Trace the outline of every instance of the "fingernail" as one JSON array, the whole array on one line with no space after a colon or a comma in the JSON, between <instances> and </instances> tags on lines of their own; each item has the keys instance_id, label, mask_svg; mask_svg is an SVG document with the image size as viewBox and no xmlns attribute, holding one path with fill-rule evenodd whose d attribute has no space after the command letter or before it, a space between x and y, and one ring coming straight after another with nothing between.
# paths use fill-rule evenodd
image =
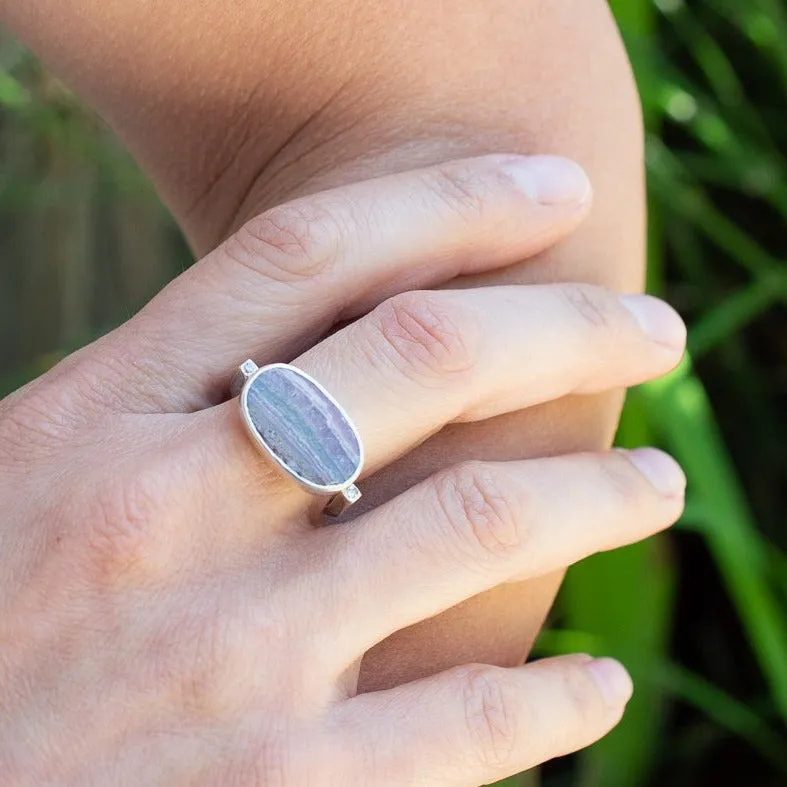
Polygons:
<instances>
[{"instance_id":1,"label":"fingernail","mask_svg":"<svg viewBox=\"0 0 787 787\"><path fill-rule=\"evenodd\" d=\"M618 662L613 659L601 658L589 662L585 667L594 679L606 701L611 705L616 706L627 703L633 694L633 682L625 668Z\"/></svg>"},{"instance_id":2,"label":"fingernail","mask_svg":"<svg viewBox=\"0 0 787 787\"><path fill-rule=\"evenodd\" d=\"M533 200L544 205L553 205L575 203L584 203L590 199L592 192L590 180L582 167L573 161L558 156L535 156L531 157L518 157L506 160L502 166L520 190Z\"/></svg>"},{"instance_id":3,"label":"fingernail","mask_svg":"<svg viewBox=\"0 0 787 787\"><path fill-rule=\"evenodd\" d=\"M646 295L627 295L621 297L621 301L634 317L645 334L654 341L675 350L682 350L686 343L686 326L682 319L672 307L657 298Z\"/></svg>"},{"instance_id":4,"label":"fingernail","mask_svg":"<svg viewBox=\"0 0 787 787\"><path fill-rule=\"evenodd\" d=\"M625 452L629 459L660 493L669 497L683 497L686 487L686 476L677 462L667 454L659 450L651 448L643 448Z\"/></svg>"}]
</instances>

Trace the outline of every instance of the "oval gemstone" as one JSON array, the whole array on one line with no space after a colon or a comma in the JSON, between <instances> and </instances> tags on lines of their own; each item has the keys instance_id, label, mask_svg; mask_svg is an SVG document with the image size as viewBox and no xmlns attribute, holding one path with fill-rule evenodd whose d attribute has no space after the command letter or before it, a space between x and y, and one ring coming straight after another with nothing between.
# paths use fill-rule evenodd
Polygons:
<instances>
[{"instance_id":1,"label":"oval gemstone","mask_svg":"<svg viewBox=\"0 0 787 787\"><path fill-rule=\"evenodd\" d=\"M282 465L289 472L308 484L319 487L335 487L351 483L358 476L362 459L361 442L354 427L342 411L312 379L293 366L277 365L261 369L246 387L241 402L254 429L265 447Z\"/></svg>"}]
</instances>

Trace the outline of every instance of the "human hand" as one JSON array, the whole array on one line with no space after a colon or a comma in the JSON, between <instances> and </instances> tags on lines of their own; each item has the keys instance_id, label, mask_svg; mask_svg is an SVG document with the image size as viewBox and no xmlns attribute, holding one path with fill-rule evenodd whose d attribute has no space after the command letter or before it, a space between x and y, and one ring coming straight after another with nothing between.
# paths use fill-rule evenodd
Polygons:
<instances>
[{"instance_id":1,"label":"human hand","mask_svg":"<svg viewBox=\"0 0 787 787\"><path fill-rule=\"evenodd\" d=\"M499 150L522 153L559 152L581 162L594 182L594 210L576 234L538 255L472 279L472 285L592 282L620 292L638 292L644 283L645 251L644 137L639 102L628 61L606 0L456 0L449 4L402 0L392 17L390 4L358 0L335 3L287 2L286 13L260 13L258 4L139 0L0 0L2 19L30 44L46 63L108 122L135 156L201 256L252 217L293 198L371 178ZM523 661L544 621L560 583L563 571L519 584L506 584L389 638L366 655L359 680L363 690L387 688L473 660L511 666ZM364 483L364 504L379 505L447 466L471 457L502 461L609 448L616 429L622 403L621 391L611 391L595 396L570 397L487 421L447 428Z\"/></svg>"},{"instance_id":2,"label":"human hand","mask_svg":"<svg viewBox=\"0 0 787 787\"><path fill-rule=\"evenodd\" d=\"M666 306L646 296L622 297L585 284L408 292L533 255L573 228L587 209L587 185L571 166L548 159L488 157L347 187L277 208L254 221L170 286L136 317L0 404L0 465L4 517L0 533L0 780L3 785L236 785L377 784L477 785L589 744L618 722L631 688L619 664L576 656L509 670L473 664L385 692L355 696L359 657L386 636L512 578L540 576L589 555L646 537L676 520L682 508L684 478L672 460L653 450L578 455L510 463L471 463L448 469L378 508L333 528L314 528L314 500L256 451L242 427L236 402L221 402L233 366L247 354L264 363L291 359L325 386L352 415L365 445L367 477L449 423L476 421L573 393L590 393L639 382L667 371L680 357L684 336L681 320ZM332 326L362 314L362 318L331 334Z\"/></svg>"}]
</instances>

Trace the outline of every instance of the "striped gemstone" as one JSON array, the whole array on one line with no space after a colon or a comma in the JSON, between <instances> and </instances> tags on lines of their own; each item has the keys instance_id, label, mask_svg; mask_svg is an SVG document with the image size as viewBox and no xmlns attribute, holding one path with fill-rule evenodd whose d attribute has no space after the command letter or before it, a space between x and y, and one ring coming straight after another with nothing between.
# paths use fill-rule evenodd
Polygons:
<instances>
[{"instance_id":1,"label":"striped gemstone","mask_svg":"<svg viewBox=\"0 0 787 787\"><path fill-rule=\"evenodd\" d=\"M362 453L359 439L351 423L331 399L308 377L292 366L272 366L261 370L247 386L243 400L249 419L267 450L281 462L285 469L307 483L319 487L334 487L352 482L360 469Z\"/></svg>"}]
</instances>

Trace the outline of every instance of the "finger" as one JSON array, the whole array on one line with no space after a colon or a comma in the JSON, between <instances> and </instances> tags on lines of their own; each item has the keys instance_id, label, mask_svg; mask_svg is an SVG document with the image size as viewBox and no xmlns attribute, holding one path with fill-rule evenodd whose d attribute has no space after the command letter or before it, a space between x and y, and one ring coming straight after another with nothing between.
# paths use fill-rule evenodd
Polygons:
<instances>
[{"instance_id":1,"label":"finger","mask_svg":"<svg viewBox=\"0 0 787 787\"><path fill-rule=\"evenodd\" d=\"M546 402L571 393L591 393L640 383L669 371L680 359L685 341L685 326L669 306L648 296L619 296L590 285L550 285L546 286L514 286L451 291L406 293L390 300L366 317L327 339L295 363L315 377L344 406L360 430L366 457L364 475L372 474L451 422L479 420ZM208 415L221 421L205 432L236 430L240 438L236 403L229 403Z\"/></svg>"},{"instance_id":2,"label":"finger","mask_svg":"<svg viewBox=\"0 0 787 787\"><path fill-rule=\"evenodd\" d=\"M343 746L358 768L366 768L372 777L365 782L375 785L397 784L424 787L471 787L491 783L588 746L608 733L620 721L632 691L631 680L623 667L613 660L574 656L541 661L523 668L509 669L478 665L458 668L424 680L381 693L363 695L342 704L337 711Z\"/></svg>"},{"instance_id":3,"label":"finger","mask_svg":"<svg viewBox=\"0 0 787 787\"><path fill-rule=\"evenodd\" d=\"M344 406L358 428L365 450L364 478L390 463L450 423L483 419L546 402L573 393L591 393L640 383L669 371L681 358L687 332L679 316L666 304L648 296L618 296L597 286L573 284L569 285L511 286L460 290L405 293L390 299L365 317L326 339L295 362L318 380ZM195 415L198 438L215 444L217 433L225 436L239 476L238 487L254 488L249 475L272 469L269 461L251 451L239 419L237 401ZM287 511L307 510L312 498L278 473L266 472L263 480L286 496Z\"/></svg>"},{"instance_id":4,"label":"finger","mask_svg":"<svg viewBox=\"0 0 787 787\"><path fill-rule=\"evenodd\" d=\"M590 198L590 185L579 165L557 157L488 156L377 179L298 199L260 215L168 287L115 338L124 349L125 367L135 373L125 381L127 388L136 383L143 401L174 410L198 409L223 399L232 368L249 356L261 363L290 360L325 334L338 321L363 313L395 292L436 285L461 275L489 270L531 257L571 231L586 213Z\"/></svg>"},{"instance_id":5,"label":"finger","mask_svg":"<svg viewBox=\"0 0 787 787\"><path fill-rule=\"evenodd\" d=\"M630 452L615 451L604 454L586 454L510 463L471 463L445 471L347 525L315 533L315 547L323 556L310 576L316 590L330 588L331 604L324 604L315 626L330 635L339 670L389 635L506 581L542 576L600 552L639 541L674 523L682 513L686 478L674 460L653 448Z\"/></svg>"}]
</instances>

